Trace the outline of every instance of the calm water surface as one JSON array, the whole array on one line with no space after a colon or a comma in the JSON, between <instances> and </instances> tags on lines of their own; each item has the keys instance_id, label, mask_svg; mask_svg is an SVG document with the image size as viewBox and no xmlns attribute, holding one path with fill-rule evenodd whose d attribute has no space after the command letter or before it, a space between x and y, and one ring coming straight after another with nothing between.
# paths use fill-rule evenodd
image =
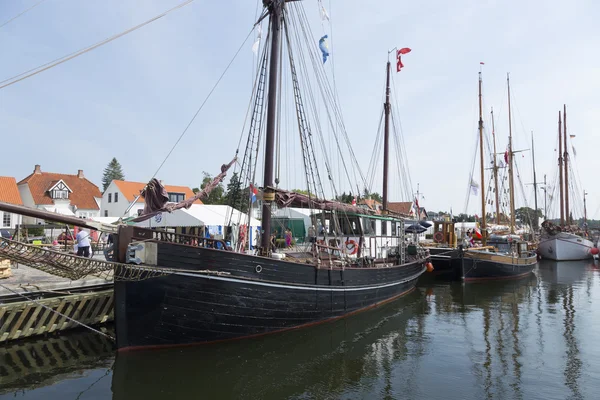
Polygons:
<instances>
[{"instance_id":1,"label":"calm water surface","mask_svg":"<svg viewBox=\"0 0 600 400\"><path fill-rule=\"evenodd\" d=\"M98 335L80 332L61 337L0 347L0 399L238 399L596 399L600 397L600 268L589 262L542 262L530 278L514 281L469 284L436 282L423 282L414 293L386 306L333 323L278 335L226 344L162 351L136 352L115 356L110 343Z\"/></svg>"}]
</instances>

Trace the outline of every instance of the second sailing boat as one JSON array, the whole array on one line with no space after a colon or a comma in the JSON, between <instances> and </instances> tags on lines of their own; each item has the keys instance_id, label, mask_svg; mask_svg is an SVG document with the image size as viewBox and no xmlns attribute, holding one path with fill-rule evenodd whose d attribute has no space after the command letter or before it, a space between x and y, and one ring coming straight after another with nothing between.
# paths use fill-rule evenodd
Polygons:
<instances>
[{"instance_id":1,"label":"second sailing boat","mask_svg":"<svg viewBox=\"0 0 600 400\"><path fill-rule=\"evenodd\" d=\"M528 250L528 244L515 235L515 214L514 191L512 136L510 102L510 85L508 85L509 129L508 165L510 193L510 235L493 235L488 238L486 222L486 205L484 185L485 180L484 171L483 119L482 114L482 79L481 72L479 72L479 121L478 125L480 148L480 159L482 218L481 220L482 248L467 248L462 255L462 277L466 281L523 277L531 273L537 262L537 257L535 253ZM492 245L487 248L487 244Z\"/></svg>"}]
</instances>

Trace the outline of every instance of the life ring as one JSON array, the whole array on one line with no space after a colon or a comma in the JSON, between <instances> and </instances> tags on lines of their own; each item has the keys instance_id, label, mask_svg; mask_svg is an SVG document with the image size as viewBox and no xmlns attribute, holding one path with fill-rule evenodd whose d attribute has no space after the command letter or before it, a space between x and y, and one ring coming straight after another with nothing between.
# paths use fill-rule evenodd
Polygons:
<instances>
[{"instance_id":1,"label":"life ring","mask_svg":"<svg viewBox=\"0 0 600 400\"><path fill-rule=\"evenodd\" d=\"M443 232L439 231L438 231L434 233L433 238L436 243L441 243L443 240Z\"/></svg>"},{"instance_id":2,"label":"life ring","mask_svg":"<svg viewBox=\"0 0 600 400\"><path fill-rule=\"evenodd\" d=\"M357 253L358 249L358 245L355 240L350 239L345 242L345 246L347 251L350 255L353 255Z\"/></svg>"}]
</instances>

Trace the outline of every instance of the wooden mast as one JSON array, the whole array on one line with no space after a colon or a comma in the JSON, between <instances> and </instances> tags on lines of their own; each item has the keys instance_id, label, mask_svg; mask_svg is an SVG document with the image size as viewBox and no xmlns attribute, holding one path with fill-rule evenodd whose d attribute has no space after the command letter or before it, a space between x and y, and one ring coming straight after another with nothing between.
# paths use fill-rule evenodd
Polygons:
<instances>
[{"instance_id":1,"label":"wooden mast","mask_svg":"<svg viewBox=\"0 0 600 400\"><path fill-rule=\"evenodd\" d=\"M539 225L538 216L538 198L537 187L536 172L535 161L534 142L533 131L531 132L532 146L532 157L533 175L534 197L534 201L535 211L533 225L534 223L534 228L537 229Z\"/></svg>"},{"instance_id":2,"label":"wooden mast","mask_svg":"<svg viewBox=\"0 0 600 400\"><path fill-rule=\"evenodd\" d=\"M508 168L509 176L510 218L510 230L511 234L515 234L515 211L514 188L513 163L512 138L512 127L511 110L510 87L510 80L508 72L507 75L508 101L509 136L508 151Z\"/></svg>"},{"instance_id":3,"label":"wooden mast","mask_svg":"<svg viewBox=\"0 0 600 400\"><path fill-rule=\"evenodd\" d=\"M485 246L487 241L486 228L486 219L485 200L484 161L483 128L482 94L482 75L480 70L479 75L478 87L479 89L479 133L480 155L480 166L481 182L480 186L481 192L481 204L482 208L481 225L482 244Z\"/></svg>"},{"instance_id":4,"label":"wooden mast","mask_svg":"<svg viewBox=\"0 0 600 400\"><path fill-rule=\"evenodd\" d=\"M569 189L568 166L568 157L567 134L567 122L566 105L564 105L563 118L564 145L564 153L563 157L564 171L564 187L565 221L565 225L568 226L572 223L570 216L569 203Z\"/></svg>"},{"instance_id":5,"label":"wooden mast","mask_svg":"<svg viewBox=\"0 0 600 400\"><path fill-rule=\"evenodd\" d=\"M497 158L496 160L497 155L496 144L495 129L493 109L492 107L491 112L492 129L493 143L493 168L494 176L495 194L496 218L495 220L496 224L500 224L500 211L499 194L498 175Z\"/></svg>"},{"instance_id":6,"label":"wooden mast","mask_svg":"<svg viewBox=\"0 0 600 400\"><path fill-rule=\"evenodd\" d=\"M264 179L264 189L262 211L262 219L261 223L262 227L261 246L262 253L266 254L270 253L271 220L271 203L275 200L274 183L274 150L275 136L277 125L277 108L280 59L281 35L281 31L282 27L281 23L284 0L263 0L263 4L269 9L270 17L270 30L271 42L269 66L269 77L265 150Z\"/></svg>"},{"instance_id":7,"label":"wooden mast","mask_svg":"<svg viewBox=\"0 0 600 400\"><path fill-rule=\"evenodd\" d=\"M562 140L562 125L561 112L559 111L558 125L559 141L559 160L558 158L559 166L559 185L560 207L560 223L561 227L565 225L564 210L564 206L563 173L563 163Z\"/></svg>"},{"instance_id":8,"label":"wooden mast","mask_svg":"<svg viewBox=\"0 0 600 400\"><path fill-rule=\"evenodd\" d=\"M389 156L389 120L391 108L390 103L390 75L391 65L389 61L387 63L386 88L386 100L384 104L384 144L383 167L383 192L382 190L383 213L388 213L388 178Z\"/></svg>"}]
</instances>

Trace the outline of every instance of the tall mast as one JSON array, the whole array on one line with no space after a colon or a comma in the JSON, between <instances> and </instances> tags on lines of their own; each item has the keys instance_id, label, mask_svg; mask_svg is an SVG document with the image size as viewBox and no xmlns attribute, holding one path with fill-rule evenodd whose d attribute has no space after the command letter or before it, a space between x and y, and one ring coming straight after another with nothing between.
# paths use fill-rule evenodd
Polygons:
<instances>
[{"instance_id":1,"label":"tall mast","mask_svg":"<svg viewBox=\"0 0 600 400\"><path fill-rule=\"evenodd\" d=\"M584 227L586 234L588 230L587 227L587 212L586 201L586 197L588 193L584 190L583 194L584 212Z\"/></svg>"},{"instance_id":2,"label":"tall mast","mask_svg":"<svg viewBox=\"0 0 600 400\"><path fill-rule=\"evenodd\" d=\"M384 122L384 146L383 169L383 191L382 195L383 205L383 212L387 214L388 208L388 177L389 155L389 120L391 107L390 104L390 75L391 65L389 61L387 63L386 88L386 100L384 106L384 113L385 117Z\"/></svg>"},{"instance_id":3,"label":"tall mast","mask_svg":"<svg viewBox=\"0 0 600 400\"><path fill-rule=\"evenodd\" d=\"M538 220L538 197L536 174L535 161L534 142L533 131L531 132L532 144L532 157L533 175L534 197L534 201L535 211L533 225L534 223L534 229L537 229L539 221Z\"/></svg>"},{"instance_id":4,"label":"tall mast","mask_svg":"<svg viewBox=\"0 0 600 400\"><path fill-rule=\"evenodd\" d=\"M510 228L511 234L515 234L515 211L514 188L513 165L512 138L512 129L511 110L510 87L510 82L509 75L507 72L508 103L509 132L508 156L509 160L509 179L510 201Z\"/></svg>"},{"instance_id":5,"label":"tall mast","mask_svg":"<svg viewBox=\"0 0 600 400\"><path fill-rule=\"evenodd\" d=\"M493 107L491 110L492 129L493 143L493 166L494 178L495 192L496 218L495 220L496 224L500 224L500 211L499 194L498 175L497 158L496 160L497 154L496 147L495 126L494 122Z\"/></svg>"},{"instance_id":6,"label":"tall mast","mask_svg":"<svg viewBox=\"0 0 600 400\"><path fill-rule=\"evenodd\" d=\"M564 210L564 199L563 176L563 163L562 140L562 125L561 112L559 111L558 125L559 141L559 160L558 158L559 166L559 185L560 207L560 225L563 226L565 225Z\"/></svg>"},{"instance_id":7,"label":"tall mast","mask_svg":"<svg viewBox=\"0 0 600 400\"><path fill-rule=\"evenodd\" d=\"M273 172L274 166L274 150L275 136L277 125L277 109L279 74L279 68L281 40L281 23L284 0L263 0L263 4L269 8L270 18L270 30L271 42L269 66L269 78L267 112L267 119L265 149L264 178L264 190L262 210L262 220L261 222L263 231L261 239L261 246L263 253L270 253L271 219L271 203L275 200Z\"/></svg>"},{"instance_id":8,"label":"tall mast","mask_svg":"<svg viewBox=\"0 0 600 400\"><path fill-rule=\"evenodd\" d=\"M568 167L568 157L567 134L567 122L566 105L564 105L563 118L564 145L564 153L563 157L564 169L564 187L565 217L566 225L569 226L572 222L570 217L569 202L569 190Z\"/></svg>"},{"instance_id":9,"label":"tall mast","mask_svg":"<svg viewBox=\"0 0 600 400\"><path fill-rule=\"evenodd\" d=\"M479 75L479 80L478 84L479 92L479 127L480 161L481 185L481 200L482 210L481 225L482 243L485 247L487 241L486 228L486 221L485 198L484 161L483 129L482 99L482 76L480 70Z\"/></svg>"},{"instance_id":10,"label":"tall mast","mask_svg":"<svg viewBox=\"0 0 600 400\"><path fill-rule=\"evenodd\" d=\"M544 219L547 219L547 189L546 184L547 186L546 179L546 174L544 174Z\"/></svg>"}]
</instances>

